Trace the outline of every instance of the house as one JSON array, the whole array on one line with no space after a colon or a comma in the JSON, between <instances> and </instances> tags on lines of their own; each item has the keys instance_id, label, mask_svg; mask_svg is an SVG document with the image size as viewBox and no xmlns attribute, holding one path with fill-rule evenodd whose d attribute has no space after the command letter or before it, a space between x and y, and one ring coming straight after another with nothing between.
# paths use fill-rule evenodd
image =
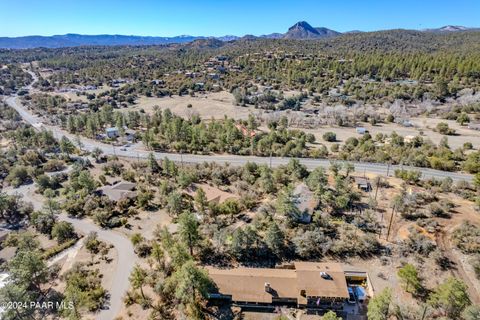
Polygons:
<instances>
[{"instance_id":1,"label":"house","mask_svg":"<svg viewBox=\"0 0 480 320\"><path fill-rule=\"evenodd\" d=\"M119 132L117 128L115 127L110 127L105 130L106 134L107 137L110 138L115 138L119 136Z\"/></svg>"},{"instance_id":2,"label":"house","mask_svg":"<svg viewBox=\"0 0 480 320\"><path fill-rule=\"evenodd\" d=\"M210 267L206 268L210 277L216 285L216 289L211 291L208 297L212 300L229 301L238 305L253 306L290 305L295 307L341 309L345 301L349 297L346 278L342 266L337 263L294 262L291 267L281 269L277 268L246 268L242 267L231 269L221 269Z\"/></svg>"},{"instance_id":3,"label":"house","mask_svg":"<svg viewBox=\"0 0 480 320\"><path fill-rule=\"evenodd\" d=\"M362 134L362 135L366 133L367 132L366 128L362 127L356 127L356 131L358 134Z\"/></svg>"},{"instance_id":4,"label":"house","mask_svg":"<svg viewBox=\"0 0 480 320\"><path fill-rule=\"evenodd\" d=\"M355 177L355 183L357 186L357 188L363 191L368 192L372 190L372 187L368 179L364 177Z\"/></svg>"},{"instance_id":5,"label":"house","mask_svg":"<svg viewBox=\"0 0 480 320\"><path fill-rule=\"evenodd\" d=\"M313 192L303 183L297 185L293 191L293 194L295 198L295 205L300 212L300 216L298 217L298 221L304 223L310 223L313 213L315 209L318 205L318 201L315 197Z\"/></svg>"},{"instance_id":6,"label":"house","mask_svg":"<svg viewBox=\"0 0 480 320\"><path fill-rule=\"evenodd\" d=\"M202 188L205 193L207 203L215 203L219 204L222 203L228 199L237 199L238 197L231 193L223 191L215 187L213 187L207 184L193 184L187 188L185 193L192 197L195 197L198 188Z\"/></svg>"},{"instance_id":7,"label":"house","mask_svg":"<svg viewBox=\"0 0 480 320\"><path fill-rule=\"evenodd\" d=\"M122 181L124 182L118 182L110 186L105 186L98 189L100 193L106 196L111 200L116 202L123 199L130 198L135 198L137 194L134 190L137 184L129 182Z\"/></svg>"}]
</instances>

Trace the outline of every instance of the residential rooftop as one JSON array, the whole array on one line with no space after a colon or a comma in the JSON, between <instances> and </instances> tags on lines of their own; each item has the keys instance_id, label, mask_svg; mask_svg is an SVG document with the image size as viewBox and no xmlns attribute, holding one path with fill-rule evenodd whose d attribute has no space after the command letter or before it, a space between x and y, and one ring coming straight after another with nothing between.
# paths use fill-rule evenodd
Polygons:
<instances>
[{"instance_id":1,"label":"residential rooftop","mask_svg":"<svg viewBox=\"0 0 480 320\"><path fill-rule=\"evenodd\" d=\"M213 296L230 296L232 301L238 302L257 303L263 303L270 304L275 301L282 300L296 301L300 305L306 305L312 303L311 299L318 299L341 300L349 297L345 275L342 266L337 263L327 263L295 262L292 268L278 269L280 268L245 268L223 269L207 267L209 275L216 285L219 293L213 293Z\"/></svg>"}]
</instances>

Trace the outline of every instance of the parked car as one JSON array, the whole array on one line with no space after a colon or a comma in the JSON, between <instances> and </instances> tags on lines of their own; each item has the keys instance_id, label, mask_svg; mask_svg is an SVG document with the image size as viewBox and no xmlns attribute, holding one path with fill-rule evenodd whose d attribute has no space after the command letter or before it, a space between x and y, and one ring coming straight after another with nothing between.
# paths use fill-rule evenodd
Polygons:
<instances>
[{"instance_id":1,"label":"parked car","mask_svg":"<svg viewBox=\"0 0 480 320\"><path fill-rule=\"evenodd\" d=\"M349 295L348 302L350 304L355 304L356 302L354 291L352 287L348 287L348 291Z\"/></svg>"},{"instance_id":2,"label":"parked car","mask_svg":"<svg viewBox=\"0 0 480 320\"><path fill-rule=\"evenodd\" d=\"M354 292L356 297L359 302L364 302L366 300L367 296L366 290L361 286L356 286Z\"/></svg>"}]
</instances>

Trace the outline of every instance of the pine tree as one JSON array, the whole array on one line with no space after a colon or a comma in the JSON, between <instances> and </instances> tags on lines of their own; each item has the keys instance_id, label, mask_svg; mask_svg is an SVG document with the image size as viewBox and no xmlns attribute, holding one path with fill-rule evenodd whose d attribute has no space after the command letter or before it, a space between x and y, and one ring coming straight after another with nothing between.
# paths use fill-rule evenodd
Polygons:
<instances>
[{"instance_id":1,"label":"pine tree","mask_svg":"<svg viewBox=\"0 0 480 320\"><path fill-rule=\"evenodd\" d=\"M367 316L369 320L385 320L389 319L390 311L390 307L392 296L391 291L388 287L382 291L376 294L369 302L368 307Z\"/></svg>"},{"instance_id":2,"label":"pine tree","mask_svg":"<svg viewBox=\"0 0 480 320\"><path fill-rule=\"evenodd\" d=\"M184 243L189 247L190 255L193 255L193 250L198 244L200 240L199 224L195 216L192 212L188 211L184 211L179 217L179 233L180 237Z\"/></svg>"},{"instance_id":3,"label":"pine tree","mask_svg":"<svg viewBox=\"0 0 480 320\"><path fill-rule=\"evenodd\" d=\"M277 224L278 223L272 222L267 230L265 237L265 241L269 249L276 255L280 257L282 253L284 246L284 235L282 231Z\"/></svg>"},{"instance_id":4,"label":"pine tree","mask_svg":"<svg viewBox=\"0 0 480 320\"><path fill-rule=\"evenodd\" d=\"M411 264L405 264L398 272L397 274L404 284L405 288L405 291L415 293L421 286L420 280L419 278L417 269Z\"/></svg>"}]
</instances>

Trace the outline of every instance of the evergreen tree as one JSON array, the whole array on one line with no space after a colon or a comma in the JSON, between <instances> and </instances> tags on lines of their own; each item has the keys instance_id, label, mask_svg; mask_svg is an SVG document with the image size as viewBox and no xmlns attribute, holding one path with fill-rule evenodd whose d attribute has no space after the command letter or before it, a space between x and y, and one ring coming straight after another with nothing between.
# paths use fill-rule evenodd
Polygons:
<instances>
[{"instance_id":1,"label":"evergreen tree","mask_svg":"<svg viewBox=\"0 0 480 320\"><path fill-rule=\"evenodd\" d=\"M369 320L388 320L390 313L390 306L392 297L390 288L387 288L382 291L376 294L369 302L368 307L367 316Z\"/></svg>"},{"instance_id":2,"label":"evergreen tree","mask_svg":"<svg viewBox=\"0 0 480 320\"><path fill-rule=\"evenodd\" d=\"M193 255L193 250L198 244L200 240L199 224L195 216L192 212L188 211L184 211L179 217L179 233L180 237L184 243L188 246L191 255Z\"/></svg>"},{"instance_id":3,"label":"evergreen tree","mask_svg":"<svg viewBox=\"0 0 480 320\"><path fill-rule=\"evenodd\" d=\"M467 288L466 284L460 280L452 277L450 277L443 283L438 286L429 297L429 303L434 307L441 311L447 316L453 319L457 319L461 314L465 308L471 304L471 301L468 295Z\"/></svg>"},{"instance_id":4,"label":"evergreen tree","mask_svg":"<svg viewBox=\"0 0 480 320\"><path fill-rule=\"evenodd\" d=\"M407 292L411 292L413 293L417 292L420 287L421 287L421 283L419 278L417 269L411 264L405 264L398 272L397 274L403 283Z\"/></svg>"},{"instance_id":5,"label":"evergreen tree","mask_svg":"<svg viewBox=\"0 0 480 320\"><path fill-rule=\"evenodd\" d=\"M268 228L266 232L265 239L265 241L268 247L273 253L279 257L281 256L284 248L284 242L285 238L283 232L275 222L272 222Z\"/></svg>"}]
</instances>

